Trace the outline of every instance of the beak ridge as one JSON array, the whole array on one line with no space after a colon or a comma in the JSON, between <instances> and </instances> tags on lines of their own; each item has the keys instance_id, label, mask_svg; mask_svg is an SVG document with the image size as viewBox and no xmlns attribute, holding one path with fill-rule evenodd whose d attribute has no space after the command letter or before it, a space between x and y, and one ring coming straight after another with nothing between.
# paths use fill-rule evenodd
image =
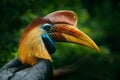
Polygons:
<instances>
[{"instance_id":1,"label":"beak ridge","mask_svg":"<svg viewBox=\"0 0 120 80\"><path fill-rule=\"evenodd\" d=\"M83 45L93 49L97 51L100 51L98 47L93 40L84 33L81 31L76 27L71 25L65 24L55 24L53 28L51 30L52 34L51 32L50 35L52 38L54 40L58 42L67 42Z\"/></svg>"}]
</instances>

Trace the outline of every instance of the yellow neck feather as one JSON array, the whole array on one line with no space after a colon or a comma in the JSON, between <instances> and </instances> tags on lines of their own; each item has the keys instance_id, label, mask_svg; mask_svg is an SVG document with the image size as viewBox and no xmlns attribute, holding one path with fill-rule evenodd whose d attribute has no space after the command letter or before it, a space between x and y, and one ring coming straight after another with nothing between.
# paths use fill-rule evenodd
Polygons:
<instances>
[{"instance_id":1,"label":"yellow neck feather","mask_svg":"<svg viewBox=\"0 0 120 80\"><path fill-rule=\"evenodd\" d=\"M27 34L24 38L20 43L19 48L19 58L22 62L23 63L33 65L38 61L36 60L42 58L47 59L51 61L52 61L52 60L43 42L41 37L40 36L45 32L41 30L41 32L39 28L40 27L37 27L35 28Z\"/></svg>"}]
</instances>

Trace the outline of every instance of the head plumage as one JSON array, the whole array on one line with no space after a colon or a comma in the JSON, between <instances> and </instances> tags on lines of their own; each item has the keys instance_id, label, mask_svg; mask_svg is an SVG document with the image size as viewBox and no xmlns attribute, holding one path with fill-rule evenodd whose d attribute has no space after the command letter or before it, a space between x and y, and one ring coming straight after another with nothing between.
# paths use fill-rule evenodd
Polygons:
<instances>
[{"instance_id":1,"label":"head plumage","mask_svg":"<svg viewBox=\"0 0 120 80\"><path fill-rule=\"evenodd\" d=\"M58 24L67 24L72 26L76 26L77 25L77 21L78 17L77 17L76 13L72 12L74 11L64 10L60 10L62 11L57 11L53 12L42 18L38 18L32 21L25 29L22 35L20 43L18 53L19 51L19 58L23 63L32 65L36 63L37 61L37 59L42 58L47 59L51 61L52 61L52 60L47 50L46 49L45 44L43 42L41 37L40 36L45 32L41 30L40 31L40 26L43 24L47 23L51 23L55 25Z\"/></svg>"}]
</instances>

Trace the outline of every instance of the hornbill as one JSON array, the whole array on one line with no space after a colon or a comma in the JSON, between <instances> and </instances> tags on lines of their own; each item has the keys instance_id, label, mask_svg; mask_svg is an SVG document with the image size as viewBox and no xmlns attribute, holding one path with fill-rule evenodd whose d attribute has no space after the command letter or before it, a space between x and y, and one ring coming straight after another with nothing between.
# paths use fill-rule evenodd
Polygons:
<instances>
[{"instance_id":1,"label":"hornbill","mask_svg":"<svg viewBox=\"0 0 120 80\"><path fill-rule=\"evenodd\" d=\"M19 46L18 50L19 56L19 58L13 60L8 63L0 69L0 80L48 80L52 79L53 75L52 61L53 61L49 55L55 53L56 49L55 42L65 42L74 43L86 46L91 48L97 51L99 51L99 49L97 45L95 44L93 40L89 38L86 34L81 31L76 27L77 25L77 19L78 19L77 15L73 11L65 10L59 10L61 11L57 11L53 12L42 18L38 18L32 21L25 29L22 35Z\"/></svg>"}]
</instances>

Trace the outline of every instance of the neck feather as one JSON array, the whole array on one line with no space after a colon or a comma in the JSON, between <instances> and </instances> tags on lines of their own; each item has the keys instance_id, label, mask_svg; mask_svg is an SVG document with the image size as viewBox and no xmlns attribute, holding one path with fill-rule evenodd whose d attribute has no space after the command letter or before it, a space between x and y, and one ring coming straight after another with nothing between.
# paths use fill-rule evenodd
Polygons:
<instances>
[{"instance_id":1,"label":"neck feather","mask_svg":"<svg viewBox=\"0 0 120 80\"><path fill-rule=\"evenodd\" d=\"M38 59L42 58L47 59L51 61L52 61L52 60L45 46L41 37L41 35L45 32L41 30L41 32L39 28L40 27L37 27L35 28L31 31L25 36L24 37L21 41L19 47L19 58L22 62L23 63L33 65L37 62Z\"/></svg>"}]
</instances>

